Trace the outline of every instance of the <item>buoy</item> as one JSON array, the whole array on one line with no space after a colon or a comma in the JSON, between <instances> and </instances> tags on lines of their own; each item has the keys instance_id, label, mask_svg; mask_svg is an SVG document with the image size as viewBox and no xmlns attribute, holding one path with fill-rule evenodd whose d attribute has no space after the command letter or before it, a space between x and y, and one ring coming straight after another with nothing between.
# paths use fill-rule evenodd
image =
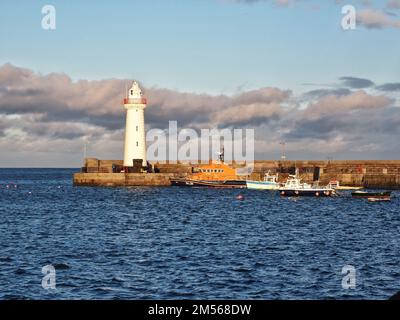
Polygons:
<instances>
[{"instance_id":1,"label":"buoy","mask_svg":"<svg viewBox=\"0 0 400 320\"><path fill-rule=\"evenodd\" d=\"M240 201L242 201L246 198L241 194L240 194L236 196L236 199Z\"/></svg>"},{"instance_id":2,"label":"buoy","mask_svg":"<svg viewBox=\"0 0 400 320\"><path fill-rule=\"evenodd\" d=\"M283 191L282 190L281 195L285 195L285 192Z\"/></svg>"},{"instance_id":3,"label":"buoy","mask_svg":"<svg viewBox=\"0 0 400 320\"><path fill-rule=\"evenodd\" d=\"M319 192L316 192L315 196L316 194L317 198L319 196Z\"/></svg>"}]
</instances>

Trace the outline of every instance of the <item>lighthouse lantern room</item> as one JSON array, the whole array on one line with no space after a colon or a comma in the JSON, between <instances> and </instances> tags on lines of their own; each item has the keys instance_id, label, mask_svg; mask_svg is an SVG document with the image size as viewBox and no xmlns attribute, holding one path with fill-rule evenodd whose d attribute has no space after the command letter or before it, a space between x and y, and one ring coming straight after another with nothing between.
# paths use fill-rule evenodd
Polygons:
<instances>
[{"instance_id":1,"label":"lighthouse lantern room","mask_svg":"<svg viewBox=\"0 0 400 320\"><path fill-rule=\"evenodd\" d=\"M144 120L144 109L146 108L147 102L143 95L138 83L135 80L129 90L127 96L124 100L124 106L126 110L126 128L125 135L124 158L124 167L132 167L134 160L142 159L142 166L147 166L145 133Z\"/></svg>"}]
</instances>

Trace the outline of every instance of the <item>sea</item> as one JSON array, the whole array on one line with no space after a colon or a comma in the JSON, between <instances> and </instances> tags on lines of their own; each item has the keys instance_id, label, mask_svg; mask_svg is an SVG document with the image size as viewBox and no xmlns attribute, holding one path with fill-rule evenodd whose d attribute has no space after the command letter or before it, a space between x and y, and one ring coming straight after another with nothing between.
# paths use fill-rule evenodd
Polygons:
<instances>
[{"instance_id":1,"label":"sea","mask_svg":"<svg viewBox=\"0 0 400 320\"><path fill-rule=\"evenodd\" d=\"M0 299L261 299L319 299L365 299L382 300L387 299L400 290L400 192L394 190L392 202L370 203L362 199L352 199L349 191L343 192L337 198L282 198L276 192L252 190L233 190L169 187L77 187L72 185L72 175L79 169L0 169ZM240 194L245 198L241 201L236 197Z\"/></svg>"}]
</instances>

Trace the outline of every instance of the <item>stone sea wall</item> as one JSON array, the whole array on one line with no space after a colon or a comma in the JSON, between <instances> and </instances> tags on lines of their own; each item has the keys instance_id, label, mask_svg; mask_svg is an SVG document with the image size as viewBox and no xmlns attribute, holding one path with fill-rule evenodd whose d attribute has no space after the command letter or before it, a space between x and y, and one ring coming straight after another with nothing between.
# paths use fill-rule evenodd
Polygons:
<instances>
[{"instance_id":1,"label":"stone sea wall","mask_svg":"<svg viewBox=\"0 0 400 320\"><path fill-rule=\"evenodd\" d=\"M309 183L318 180L321 185L327 184L330 180L339 180L341 185L354 186L362 186L372 188L400 188L400 160L338 160L322 161L300 160L293 161L257 160L254 163L253 173L247 178L254 180L262 180L265 173L269 171L273 173L279 172L282 180L286 179L289 174L293 174L296 168L302 180ZM122 167L122 160L101 160L93 158L87 158L81 172L74 175L74 185L111 186L169 186L169 178L183 177L191 173L196 164L186 163L150 162L153 168L156 173L122 173L118 170ZM233 163L232 166L238 168L243 167L244 163Z\"/></svg>"},{"instance_id":2,"label":"stone sea wall","mask_svg":"<svg viewBox=\"0 0 400 320\"><path fill-rule=\"evenodd\" d=\"M177 175L173 174L157 173L148 173L144 174L140 173L75 173L73 179L74 185L81 186L106 186L110 187L127 186L170 186L170 178L173 178Z\"/></svg>"}]
</instances>

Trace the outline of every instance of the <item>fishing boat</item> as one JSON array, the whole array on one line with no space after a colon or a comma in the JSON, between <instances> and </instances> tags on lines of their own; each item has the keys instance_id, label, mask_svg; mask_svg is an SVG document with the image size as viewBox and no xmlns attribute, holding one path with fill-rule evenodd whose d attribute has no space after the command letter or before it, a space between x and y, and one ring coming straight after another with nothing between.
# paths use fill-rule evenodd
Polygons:
<instances>
[{"instance_id":1,"label":"fishing boat","mask_svg":"<svg viewBox=\"0 0 400 320\"><path fill-rule=\"evenodd\" d=\"M330 186L324 187L316 187L306 183L302 183L300 179L293 175L289 175L289 176L284 186L279 188L280 195L290 197L302 196L323 197L330 197L335 195L335 190L329 187Z\"/></svg>"},{"instance_id":2,"label":"fishing boat","mask_svg":"<svg viewBox=\"0 0 400 320\"><path fill-rule=\"evenodd\" d=\"M242 176L238 174L237 169L232 168L224 163L224 158L223 153L219 153L219 159L217 162L206 165L202 165L193 169L193 173L184 178L170 179L171 184L172 186L191 187L224 188L246 188L246 180L242 178Z\"/></svg>"},{"instance_id":3,"label":"fishing boat","mask_svg":"<svg viewBox=\"0 0 400 320\"><path fill-rule=\"evenodd\" d=\"M330 187L333 189L338 190L359 190L364 188L361 186L344 186L340 185L339 181L337 180L331 180L328 185Z\"/></svg>"},{"instance_id":4,"label":"fishing boat","mask_svg":"<svg viewBox=\"0 0 400 320\"><path fill-rule=\"evenodd\" d=\"M246 185L248 189L269 190L278 190L280 186L280 185L278 181L278 175L271 175L269 170L265 175L263 181L246 180Z\"/></svg>"},{"instance_id":5,"label":"fishing boat","mask_svg":"<svg viewBox=\"0 0 400 320\"><path fill-rule=\"evenodd\" d=\"M375 199L386 200L391 198L391 193L390 191L376 192L358 191L354 191L356 192L352 192L352 197L355 198L368 198Z\"/></svg>"}]
</instances>

